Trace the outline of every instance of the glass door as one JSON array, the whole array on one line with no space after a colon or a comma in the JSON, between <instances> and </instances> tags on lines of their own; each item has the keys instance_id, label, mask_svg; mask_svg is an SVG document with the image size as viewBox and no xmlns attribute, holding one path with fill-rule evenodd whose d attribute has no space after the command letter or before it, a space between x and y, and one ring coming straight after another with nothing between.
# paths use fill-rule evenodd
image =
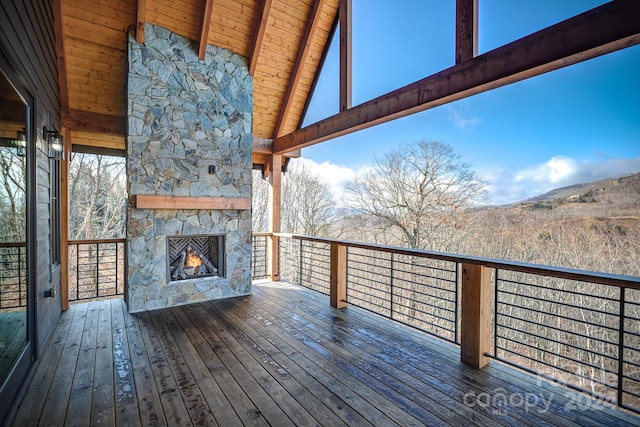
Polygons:
<instances>
[{"instance_id":1,"label":"glass door","mask_svg":"<svg viewBox=\"0 0 640 427\"><path fill-rule=\"evenodd\" d=\"M10 404L16 389L11 390L16 381L21 381L24 370L22 366L30 364L29 343L27 255L28 211L28 170L30 151L29 142L29 108L24 99L0 68L0 399L0 425L6 409L4 403Z\"/></svg>"}]
</instances>

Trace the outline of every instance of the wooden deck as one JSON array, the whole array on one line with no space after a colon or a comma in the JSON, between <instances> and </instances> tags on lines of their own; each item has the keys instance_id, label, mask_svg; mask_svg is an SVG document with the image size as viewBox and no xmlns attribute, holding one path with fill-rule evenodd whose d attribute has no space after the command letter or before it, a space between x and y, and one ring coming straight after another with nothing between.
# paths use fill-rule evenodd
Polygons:
<instances>
[{"instance_id":1,"label":"wooden deck","mask_svg":"<svg viewBox=\"0 0 640 427\"><path fill-rule=\"evenodd\" d=\"M12 424L16 426L155 425L287 426L392 425L493 425L520 426L560 425L567 426L640 425L638 417L608 406L575 405L567 391L495 362L478 372L460 363L458 348L353 307L341 311L329 308L328 297L286 284L254 283L254 296L180 307L129 316L121 299L77 304L62 315L49 345L36 367L25 397Z\"/></svg>"}]
</instances>

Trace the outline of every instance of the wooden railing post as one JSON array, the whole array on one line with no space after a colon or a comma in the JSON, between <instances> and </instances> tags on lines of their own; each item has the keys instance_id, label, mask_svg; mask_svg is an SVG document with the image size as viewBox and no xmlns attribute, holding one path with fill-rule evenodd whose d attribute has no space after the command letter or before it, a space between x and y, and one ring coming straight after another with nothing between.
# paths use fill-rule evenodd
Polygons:
<instances>
[{"instance_id":1,"label":"wooden railing post","mask_svg":"<svg viewBox=\"0 0 640 427\"><path fill-rule=\"evenodd\" d=\"M462 264L462 288L461 311L461 361L479 369L488 364L489 359L486 355L490 350L491 286L491 268L473 264Z\"/></svg>"},{"instance_id":2,"label":"wooden railing post","mask_svg":"<svg viewBox=\"0 0 640 427\"><path fill-rule=\"evenodd\" d=\"M266 255L267 269L267 274L271 281L279 281L279 237L272 234L267 236L267 251Z\"/></svg>"},{"instance_id":3,"label":"wooden railing post","mask_svg":"<svg viewBox=\"0 0 640 427\"><path fill-rule=\"evenodd\" d=\"M269 183L270 181L268 200L269 218L268 229L269 233L279 233L281 230L281 189L282 167L282 156L278 155L272 155L268 166ZM278 237L270 234L269 239L269 243L267 247L267 273L272 281L279 281Z\"/></svg>"},{"instance_id":4,"label":"wooden railing post","mask_svg":"<svg viewBox=\"0 0 640 427\"><path fill-rule=\"evenodd\" d=\"M337 243L332 243L330 247L330 303L332 307L339 308L345 308L347 305L346 300L347 264L347 247Z\"/></svg>"}]
</instances>

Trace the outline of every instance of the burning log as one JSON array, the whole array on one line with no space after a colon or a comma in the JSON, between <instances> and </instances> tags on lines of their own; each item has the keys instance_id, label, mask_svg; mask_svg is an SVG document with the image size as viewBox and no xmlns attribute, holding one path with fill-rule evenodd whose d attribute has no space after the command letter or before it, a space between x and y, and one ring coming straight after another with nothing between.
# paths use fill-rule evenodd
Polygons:
<instances>
[{"instance_id":1,"label":"burning log","mask_svg":"<svg viewBox=\"0 0 640 427\"><path fill-rule=\"evenodd\" d=\"M172 280L183 280L192 277L209 273L216 276L218 272L216 267L199 251L188 246L180 255L179 259L170 266L175 269L171 275Z\"/></svg>"}]
</instances>

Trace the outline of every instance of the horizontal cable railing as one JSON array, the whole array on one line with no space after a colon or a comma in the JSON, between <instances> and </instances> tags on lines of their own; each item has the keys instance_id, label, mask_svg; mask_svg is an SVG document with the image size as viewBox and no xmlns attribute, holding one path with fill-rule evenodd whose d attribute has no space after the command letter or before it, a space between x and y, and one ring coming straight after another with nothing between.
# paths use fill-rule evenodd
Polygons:
<instances>
[{"instance_id":1,"label":"horizontal cable railing","mask_svg":"<svg viewBox=\"0 0 640 427\"><path fill-rule=\"evenodd\" d=\"M465 302L464 280L476 287L486 286L486 292L478 295L487 300L490 330L486 335L485 357L491 357L592 396L591 405L608 402L640 413L640 277L619 275L493 259L286 234L274 234L279 240L279 267L281 280L308 287L326 294L336 293L341 269L345 270L343 300L350 305L357 306L458 344L463 340L464 329L477 326L462 324ZM472 280L478 267L489 279L484 286ZM344 261L334 254L332 247L344 246Z\"/></svg>"},{"instance_id":2,"label":"horizontal cable railing","mask_svg":"<svg viewBox=\"0 0 640 427\"><path fill-rule=\"evenodd\" d=\"M5 309L12 309L26 306L27 302L27 284L26 261L26 245L23 241L19 243L0 243L0 310Z\"/></svg>"},{"instance_id":3,"label":"horizontal cable railing","mask_svg":"<svg viewBox=\"0 0 640 427\"><path fill-rule=\"evenodd\" d=\"M291 282L327 295L329 294L329 267L330 265L329 244L307 240L295 240L291 239L288 241L280 240L279 251L279 272L281 280Z\"/></svg>"},{"instance_id":4,"label":"horizontal cable railing","mask_svg":"<svg viewBox=\"0 0 640 427\"><path fill-rule=\"evenodd\" d=\"M101 240L77 240L68 242L69 248L69 301L73 301L124 295L125 287L125 270L126 248L125 239L103 239Z\"/></svg>"},{"instance_id":5,"label":"horizontal cable railing","mask_svg":"<svg viewBox=\"0 0 640 427\"><path fill-rule=\"evenodd\" d=\"M457 342L457 319L458 315L457 304L458 297L457 264L413 256L362 248L348 247L347 256L347 278L346 282L347 296L346 300L349 304L357 306L433 334L450 341Z\"/></svg>"},{"instance_id":6,"label":"horizontal cable railing","mask_svg":"<svg viewBox=\"0 0 640 427\"><path fill-rule=\"evenodd\" d=\"M267 234L255 233L252 237L252 253L251 264L252 280L260 279L268 278L267 263L267 252L268 236Z\"/></svg>"}]
</instances>

